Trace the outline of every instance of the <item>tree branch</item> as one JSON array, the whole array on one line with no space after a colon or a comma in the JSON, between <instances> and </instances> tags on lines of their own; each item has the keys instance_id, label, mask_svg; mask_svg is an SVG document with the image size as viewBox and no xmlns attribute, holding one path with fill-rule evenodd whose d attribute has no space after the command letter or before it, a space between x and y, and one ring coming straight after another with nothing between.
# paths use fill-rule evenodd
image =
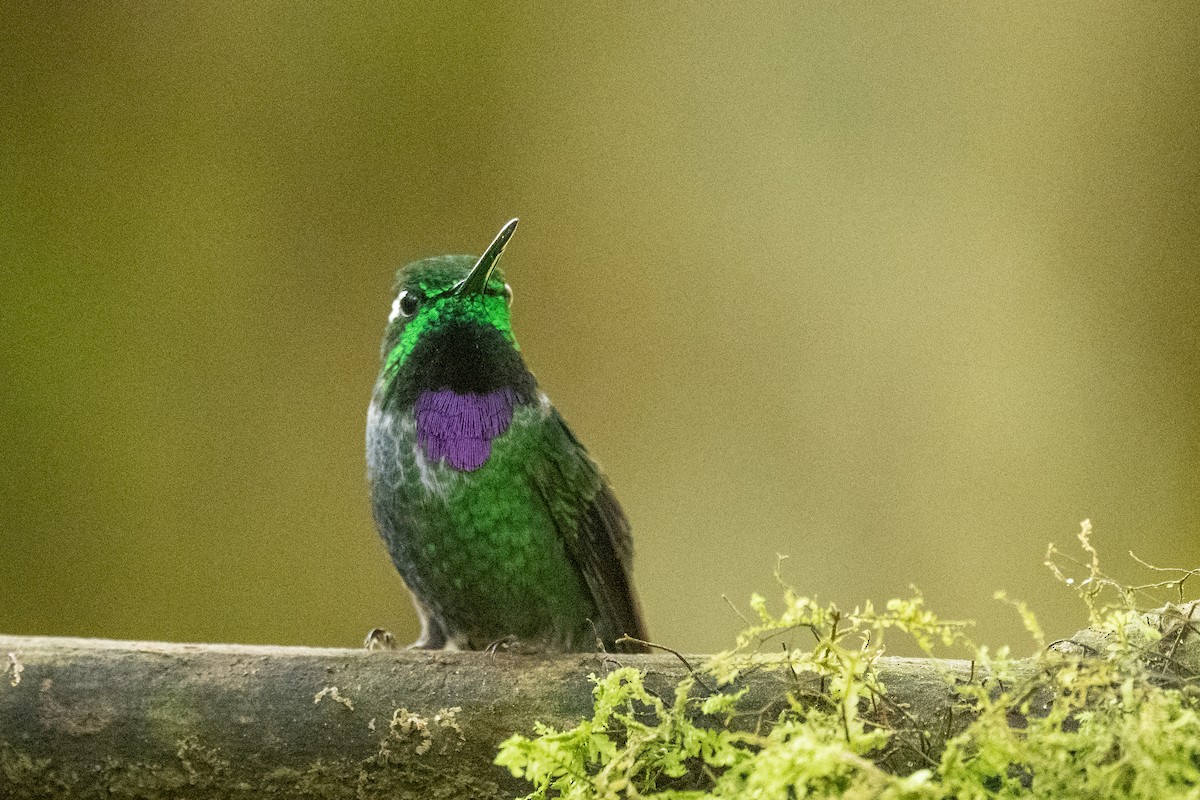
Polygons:
<instances>
[{"instance_id":1,"label":"tree branch","mask_svg":"<svg viewBox=\"0 0 1200 800\"><path fill-rule=\"evenodd\" d=\"M529 788L492 763L499 743L514 733L532 733L534 720L563 729L592 714L591 675L626 665L647 672L646 687L668 697L689 669L676 655L574 655L543 657L503 653L383 651L135 642L61 638L0 636L0 797L258 798L266 796L328 798L500 798L523 794ZM875 673L889 691L870 713L885 725L923 729L919 746L906 747L901 735L886 766L898 771L927 766L931 754L969 721L969 710L953 706L952 682L989 680L967 661L882 658ZM758 719L769 720L787 690L799 697L818 697L819 685L814 675L763 671L744 680L751 690L739 707L761 709ZM1031 660L1023 674L1031 679L1038 668ZM738 723L751 727L759 720L743 719Z\"/></svg>"}]
</instances>

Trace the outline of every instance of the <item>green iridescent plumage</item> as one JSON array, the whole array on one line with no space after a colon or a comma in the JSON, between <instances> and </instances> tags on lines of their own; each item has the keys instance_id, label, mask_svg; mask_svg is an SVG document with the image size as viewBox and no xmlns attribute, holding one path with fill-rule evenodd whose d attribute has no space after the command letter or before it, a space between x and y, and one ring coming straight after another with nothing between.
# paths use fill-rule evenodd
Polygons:
<instances>
[{"instance_id":1,"label":"green iridescent plumage","mask_svg":"<svg viewBox=\"0 0 1200 800\"><path fill-rule=\"evenodd\" d=\"M641 649L615 643L623 635L646 637L629 577L631 550L628 524L599 469L540 391L520 356L508 315L509 291L494 263L515 221L479 261L466 256L447 256L409 264L398 276L397 295L383 344L383 363L370 408L367 433L368 470L375 516L380 532L421 613L424 631L416 646L478 649L510 636L544 650L591 650L599 640L608 649Z\"/></svg>"},{"instance_id":2,"label":"green iridescent plumage","mask_svg":"<svg viewBox=\"0 0 1200 800\"><path fill-rule=\"evenodd\" d=\"M520 350L512 333L508 306L502 296L505 284L502 274L497 269L488 283L488 289L493 293L465 298L443 295L447 290L463 279L462 266L464 258L475 262L475 258L451 256L417 262L420 266L414 264L396 290L419 292L426 297L439 297L436 301L421 306L413 317L404 326L398 339L384 358L384 371L393 373L410 354L424 334L441 326L450 318L458 317L463 320L494 327L518 350Z\"/></svg>"}]
</instances>

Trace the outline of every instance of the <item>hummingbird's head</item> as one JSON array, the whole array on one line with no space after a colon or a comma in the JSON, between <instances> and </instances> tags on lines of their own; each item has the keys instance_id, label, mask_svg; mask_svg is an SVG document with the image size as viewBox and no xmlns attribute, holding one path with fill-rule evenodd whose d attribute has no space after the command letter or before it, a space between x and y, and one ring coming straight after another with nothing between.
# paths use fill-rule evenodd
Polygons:
<instances>
[{"instance_id":1,"label":"hummingbird's head","mask_svg":"<svg viewBox=\"0 0 1200 800\"><path fill-rule=\"evenodd\" d=\"M420 260L403 267L397 274L396 293L389 316L382 349L383 364L378 387L386 404L404 406L414 403L423 392L449 391L459 395L484 395L511 389L518 403L533 400L537 384L522 360L510 323L511 290L496 264L518 222L514 218L502 229L482 257L448 255Z\"/></svg>"}]
</instances>

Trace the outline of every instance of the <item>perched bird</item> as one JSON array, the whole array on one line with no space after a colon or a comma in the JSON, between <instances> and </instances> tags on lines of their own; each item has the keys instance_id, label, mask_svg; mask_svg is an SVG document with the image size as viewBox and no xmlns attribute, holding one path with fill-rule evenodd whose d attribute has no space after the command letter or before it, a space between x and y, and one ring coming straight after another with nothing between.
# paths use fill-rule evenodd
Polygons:
<instances>
[{"instance_id":1,"label":"perched bird","mask_svg":"<svg viewBox=\"0 0 1200 800\"><path fill-rule=\"evenodd\" d=\"M606 650L643 651L641 644L616 641L624 635L644 641L646 634L630 575L632 551L629 525L603 474L544 394L524 362L510 324L511 290L496 265L517 224L516 218L505 225L482 257L444 256L415 261L400 270L382 347L382 364L368 412L366 451L374 518L395 565L412 594L422 622L421 637L411 646L426 649L483 649L507 641L542 652Z\"/></svg>"}]
</instances>

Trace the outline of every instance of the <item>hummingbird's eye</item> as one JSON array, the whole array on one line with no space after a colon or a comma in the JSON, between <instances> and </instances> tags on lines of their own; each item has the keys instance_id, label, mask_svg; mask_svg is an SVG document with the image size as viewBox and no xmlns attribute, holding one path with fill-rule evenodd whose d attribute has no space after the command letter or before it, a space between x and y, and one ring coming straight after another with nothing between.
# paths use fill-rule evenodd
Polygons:
<instances>
[{"instance_id":1,"label":"hummingbird's eye","mask_svg":"<svg viewBox=\"0 0 1200 800\"><path fill-rule=\"evenodd\" d=\"M399 297L399 309L402 315L407 317L412 316L416 313L419 307L420 303L418 296L412 292L404 291Z\"/></svg>"},{"instance_id":2,"label":"hummingbird's eye","mask_svg":"<svg viewBox=\"0 0 1200 800\"><path fill-rule=\"evenodd\" d=\"M505 283L503 291L504 298L507 305L511 307L513 300L513 292L511 286L507 283Z\"/></svg>"},{"instance_id":3,"label":"hummingbird's eye","mask_svg":"<svg viewBox=\"0 0 1200 800\"><path fill-rule=\"evenodd\" d=\"M418 309L420 304L419 298L415 293L405 290L399 294L393 304L389 318L389 322L393 321L398 317L408 318L414 316Z\"/></svg>"}]
</instances>

